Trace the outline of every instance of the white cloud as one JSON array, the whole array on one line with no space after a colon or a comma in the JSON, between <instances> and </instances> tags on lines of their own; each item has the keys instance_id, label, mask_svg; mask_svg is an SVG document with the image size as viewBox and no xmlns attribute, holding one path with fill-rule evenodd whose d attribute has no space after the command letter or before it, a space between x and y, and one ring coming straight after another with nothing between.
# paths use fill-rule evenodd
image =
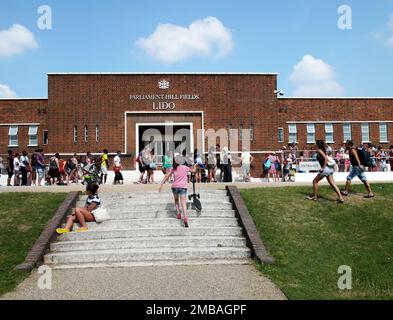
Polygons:
<instances>
[{"instance_id":1,"label":"white cloud","mask_svg":"<svg viewBox=\"0 0 393 320\"><path fill-rule=\"evenodd\" d=\"M28 49L34 49L38 48L38 44L32 32L25 27L19 24L15 24L7 30L0 31L0 58L9 57L18 54L22 53Z\"/></svg>"},{"instance_id":2,"label":"white cloud","mask_svg":"<svg viewBox=\"0 0 393 320\"><path fill-rule=\"evenodd\" d=\"M166 63L173 63L184 60L194 56L210 56L219 58L228 55L232 50L234 46L231 31L223 25L221 21L214 17L208 17L201 20L197 20L193 22L187 27L171 24L159 24L154 32L146 38L139 38L136 42L136 46L144 50L148 55L157 60Z\"/></svg>"},{"instance_id":3,"label":"white cloud","mask_svg":"<svg viewBox=\"0 0 393 320\"><path fill-rule=\"evenodd\" d=\"M307 53L302 59L302 60L295 65L292 73L289 78L290 82L295 86L293 95L297 96L316 97L321 96L325 97L344 96L344 88L337 82L334 68L330 65L321 59L317 59Z\"/></svg>"},{"instance_id":4,"label":"white cloud","mask_svg":"<svg viewBox=\"0 0 393 320\"><path fill-rule=\"evenodd\" d=\"M11 98L15 98L17 97L16 93L12 90L6 85L0 84L0 98L7 99Z\"/></svg>"}]
</instances>

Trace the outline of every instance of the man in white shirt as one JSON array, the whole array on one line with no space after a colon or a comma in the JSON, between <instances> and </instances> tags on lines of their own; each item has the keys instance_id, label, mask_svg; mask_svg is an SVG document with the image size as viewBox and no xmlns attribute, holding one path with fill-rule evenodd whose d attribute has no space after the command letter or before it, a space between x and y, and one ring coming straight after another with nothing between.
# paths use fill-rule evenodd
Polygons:
<instances>
[{"instance_id":1,"label":"man in white shirt","mask_svg":"<svg viewBox=\"0 0 393 320\"><path fill-rule=\"evenodd\" d=\"M242 155L241 156L241 161L243 172L243 177L245 182L249 182L250 180L250 166L252 162L254 159L248 151L243 151Z\"/></svg>"},{"instance_id":2,"label":"man in white shirt","mask_svg":"<svg viewBox=\"0 0 393 320\"><path fill-rule=\"evenodd\" d=\"M113 164L115 175L114 184L120 183L122 184L124 183L124 179L122 174L121 172L122 168L121 161L120 155L121 157L121 151L118 151L116 156L114 157Z\"/></svg>"},{"instance_id":3,"label":"man in white shirt","mask_svg":"<svg viewBox=\"0 0 393 320\"><path fill-rule=\"evenodd\" d=\"M120 156L121 154L119 151L116 156L115 156L113 161L114 165L114 167L120 167L121 165L121 160Z\"/></svg>"}]
</instances>

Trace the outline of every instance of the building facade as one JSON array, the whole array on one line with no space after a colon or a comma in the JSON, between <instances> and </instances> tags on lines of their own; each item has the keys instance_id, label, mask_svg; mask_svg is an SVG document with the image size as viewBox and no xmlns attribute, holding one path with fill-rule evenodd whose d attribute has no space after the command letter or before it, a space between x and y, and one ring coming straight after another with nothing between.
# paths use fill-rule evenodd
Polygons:
<instances>
[{"instance_id":1,"label":"building facade","mask_svg":"<svg viewBox=\"0 0 393 320\"><path fill-rule=\"evenodd\" d=\"M393 98L282 98L277 95L277 74L253 73L135 73L50 73L48 77L48 97L44 99L0 99L0 153L4 155L8 149L34 151L39 145L47 155L57 152L66 155L75 153L101 153L104 148L115 154L119 149L128 160L126 166L133 169L135 156L147 142L153 143L156 155L160 156L168 149L182 145L189 152L196 150L207 154L209 138L211 144L229 145L231 152L241 152L243 147L251 149L257 160L255 167L260 168L264 151L279 150L290 142L296 142L299 149L311 149L317 139L325 140L336 149L347 139L353 139L356 143L369 142L388 148L393 141ZM240 141L250 139L250 146ZM221 136L221 141L214 134Z\"/></svg>"}]
</instances>

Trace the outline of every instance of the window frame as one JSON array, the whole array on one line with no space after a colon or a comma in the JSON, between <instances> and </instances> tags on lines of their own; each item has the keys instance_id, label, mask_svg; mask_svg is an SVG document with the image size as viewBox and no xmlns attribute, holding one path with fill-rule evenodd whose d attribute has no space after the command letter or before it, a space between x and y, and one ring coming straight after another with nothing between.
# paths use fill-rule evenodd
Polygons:
<instances>
[{"instance_id":1,"label":"window frame","mask_svg":"<svg viewBox=\"0 0 393 320\"><path fill-rule=\"evenodd\" d=\"M361 137L362 143L371 143L370 138L370 124L368 123L361 123ZM365 129L367 125L367 135L368 139L364 139L364 133L365 135L364 129L364 127Z\"/></svg>"},{"instance_id":2,"label":"window frame","mask_svg":"<svg viewBox=\"0 0 393 320\"><path fill-rule=\"evenodd\" d=\"M332 123L325 123L325 141L326 143L331 144L335 143L334 138L334 124Z\"/></svg>"},{"instance_id":3,"label":"window frame","mask_svg":"<svg viewBox=\"0 0 393 320\"><path fill-rule=\"evenodd\" d=\"M316 128L315 124L308 124L306 125L307 131L307 144L315 144L316 142ZM309 139L310 135L312 135L313 139Z\"/></svg>"},{"instance_id":4,"label":"window frame","mask_svg":"<svg viewBox=\"0 0 393 320\"><path fill-rule=\"evenodd\" d=\"M100 126L98 125L96 125L96 129L95 130L96 134L96 138L94 139L96 139L96 143L99 143L100 139Z\"/></svg>"},{"instance_id":5,"label":"window frame","mask_svg":"<svg viewBox=\"0 0 393 320\"><path fill-rule=\"evenodd\" d=\"M350 123L344 123L343 126L343 135L344 141L342 142L346 143L348 140L352 140L352 124ZM349 130L349 132L347 132L348 136L346 138L346 126Z\"/></svg>"},{"instance_id":6,"label":"window frame","mask_svg":"<svg viewBox=\"0 0 393 320\"><path fill-rule=\"evenodd\" d=\"M29 126L28 137L29 135L29 147L37 147L38 145L38 136L39 126L35 125L31 125L33 126ZM34 139L31 137L35 137L35 141L31 140ZM34 131L32 130L33 128L35 129Z\"/></svg>"},{"instance_id":7,"label":"window frame","mask_svg":"<svg viewBox=\"0 0 393 320\"><path fill-rule=\"evenodd\" d=\"M84 127L84 142L87 143L88 141L88 127L86 124Z\"/></svg>"},{"instance_id":8,"label":"window frame","mask_svg":"<svg viewBox=\"0 0 393 320\"><path fill-rule=\"evenodd\" d=\"M379 123L379 137L380 143L389 143L388 136L388 123L386 122L383 122ZM382 134L380 133L382 133L381 129L383 125L385 129L385 130L384 134L386 135L386 139L384 141L382 138Z\"/></svg>"},{"instance_id":9,"label":"window frame","mask_svg":"<svg viewBox=\"0 0 393 320\"><path fill-rule=\"evenodd\" d=\"M73 141L74 143L78 143L78 126L76 125L74 125L73 130Z\"/></svg>"},{"instance_id":10,"label":"window frame","mask_svg":"<svg viewBox=\"0 0 393 320\"><path fill-rule=\"evenodd\" d=\"M278 130L278 143L285 143L285 129L283 127L279 127ZM280 141L280 131L282 132L281 136L282 138Z\"/></svg>"},{"instance_id":11,"label":"window frame","mask_svg":"<svg viewBox=\"0 0 393 320\"><path fill-rule=\"evenodd\" d=\"M9 147L19 147L19 126L15 125L11 125L9 128L8 137L9 135ZM13 142L12 137L16 137L16 138ZM12 129L15 129L15 131L12 131ZM15 142L17 143L12 143Z\"/></svg>"},{"instance_id":12,"label":"window frame","mask_svg":"<svg viewBox=\"0 0 393 320\"><path fill-rule=\"evenodd\" d=\"M288 127L288 132L289 136L288 137L289 143L298 143L298 136L297 125L295 124L289 124ZM295 135L295 139L294 140L296 141L291 141L291 135ZM293 130L290 129L295 129Z\"/></svg>"},{"instance_id":13,"label":"window frame","mask_svg":"<svg viewBox=\"0 0 393 320\"><path fill-rule=\"evenodd\" d=\"M49 131L47 130L43 130L43 138L42 142L43 140L43 145L47 146L49 143ZM46 133L46 138L45 136Z\"/></svg>"}]
</instances>

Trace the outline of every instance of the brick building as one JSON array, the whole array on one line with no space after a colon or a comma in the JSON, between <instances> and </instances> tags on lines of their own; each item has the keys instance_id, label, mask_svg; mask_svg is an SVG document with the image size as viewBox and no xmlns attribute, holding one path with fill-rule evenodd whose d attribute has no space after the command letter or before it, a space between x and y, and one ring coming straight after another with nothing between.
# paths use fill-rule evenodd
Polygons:
<instances>
[{"instance_id":1,"label":"brick building","mask_svg":"<svg viewBox=\"0 0 393 320\"><path fill-rule=\"evenodd\" d=\"M155 147L156 154L160 156L165 149L182 144L191 152L196 149L206 153L208 149L207 142L208 129L229 131L229 138L233 143L230 147L231 151L242 151L242 144L235 142L249 132L251 140L251 150L257 158L259 168L263 151L279 149L290 142L297 142L299 149L312 149L315 139L324 139L336 149L347 139L354 139L357 143L370 141L387 149L393 141L393 98L282 98L277 96L277 74L251 73L93 73L49 73L48 78L48 99L0 99L0 153L5 154L8 149L31 152L39 146L48 154L58 152L65 155L84 152L100 153L105 147L114 153L120 149L127 159L127 167L135 168L133 158L146 142L143 138L147 129L155 129L148 134ZM178 137L177 132L183 133L188 128L192 134ZM225 137L220 142L221 146L227 145Z\"/></svg>"}]
</instances>

